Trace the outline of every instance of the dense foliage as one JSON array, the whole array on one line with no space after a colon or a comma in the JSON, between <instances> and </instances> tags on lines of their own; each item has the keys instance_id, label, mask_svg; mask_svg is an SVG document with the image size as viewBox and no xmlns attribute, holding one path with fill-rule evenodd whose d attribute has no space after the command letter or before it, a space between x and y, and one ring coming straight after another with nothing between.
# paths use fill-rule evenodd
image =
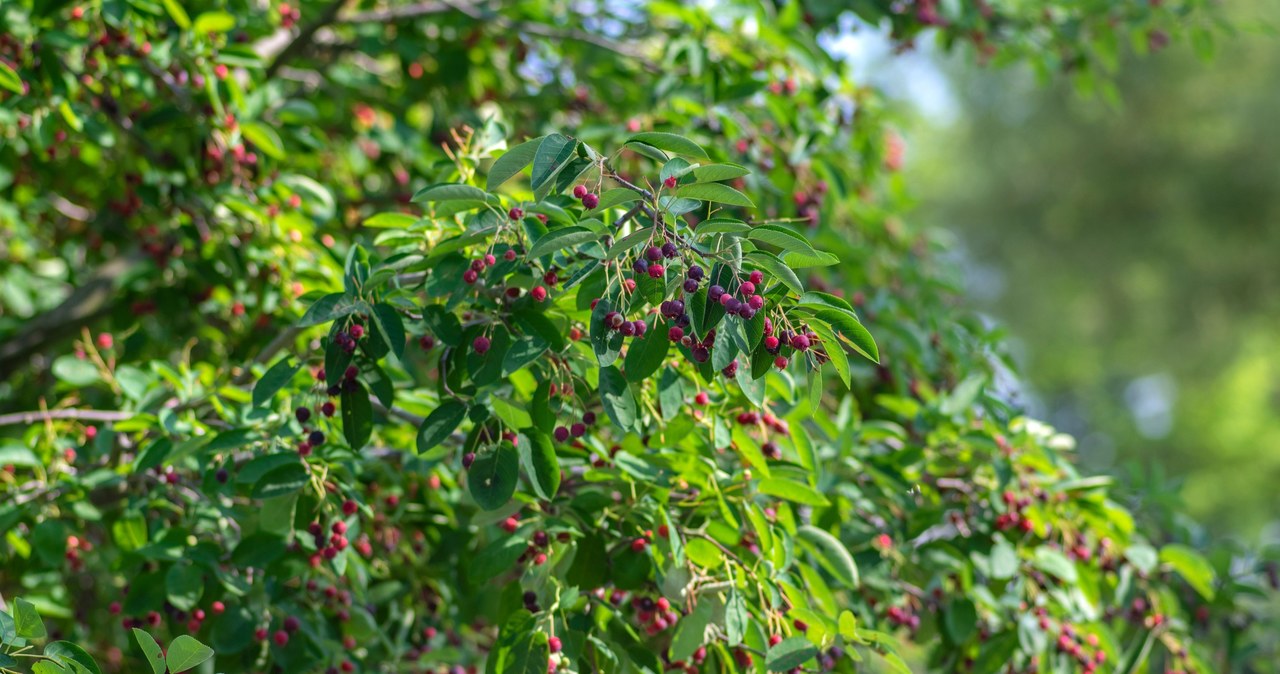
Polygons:
<instances>
[{"instance_id":1,"label":"dense foliage","mask_svg":"<svg viewBox=\"0 0 1280 674\"><path fill-rule=\"evenodd\" d=\"M2 421L0 669L37 672L178 671L688 671L1230 671L1274 658L1254 637L1251 602L1265 596L1266 560L1197 550L1181 528L1162 529L1108 497L1109 479L1076 473L1069 438L1021 415L998 384L1004 367L1000 338L963 309L934 259L942 246L900 220L902 141L878 92L851 81L819 45L845 15L888 25L904 48L926 28L988 60L1026 60L1088 79L1129 35L1150 41L1204 28L1200 3L878 4L719 2L706 6L423 3L387 5L109 0L84 6L23 1L3 5L1 222L6 260L0 347L6 409Z\"/></svg>"}]
</instances>

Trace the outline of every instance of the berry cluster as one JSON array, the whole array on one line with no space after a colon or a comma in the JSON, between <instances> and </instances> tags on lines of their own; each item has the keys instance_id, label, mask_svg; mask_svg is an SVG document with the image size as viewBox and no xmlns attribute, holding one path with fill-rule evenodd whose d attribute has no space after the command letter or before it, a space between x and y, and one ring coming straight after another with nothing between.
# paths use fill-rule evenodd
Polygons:
<instances>
[{"instance_id":1,"label":"berry cluster","mask_svg":"<svg viewBox=\"0 0 1280 674\"><path fill-rule=\"evenodd\" d=\"M588 209L593 209L597 207L599 203L599 198L596 194L589 192L586 186L579 184L574 187L573 192L573 196L581 201L582 205Z\"/></svg>"}]
</instances>

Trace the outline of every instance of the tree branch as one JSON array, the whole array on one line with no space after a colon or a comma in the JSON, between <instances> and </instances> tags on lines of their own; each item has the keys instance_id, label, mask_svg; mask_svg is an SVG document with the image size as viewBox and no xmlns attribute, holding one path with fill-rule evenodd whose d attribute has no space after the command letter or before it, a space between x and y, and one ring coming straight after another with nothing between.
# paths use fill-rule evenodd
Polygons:
<instances>
[{"instance_id":1,"label":"tree branch","mask_svg":"<svg viewBox=\"0 0 1280 674\"><path fill-rule=\"evenodd\" d=\"M86 409L57 409L44 411L38 410L0 415L0 426L20 424L28 425L44 421L58 419L71 419L89 421L122 421L133 417L136 413L125 411L113 411Z\"/></svg>"},{"instance_id":2,"label":"tree branch","mask_svg":"<svg viewBox=\"0 0 1280 674\"><path fill-rule=\"evenodd\" d=\"M267 80L274 77L278 70L290 60L298 55L309 47L315 34L323 27L334 22L347 0L333 0L316 20L305 26L293 40L288 43L269 65L264 73Z\"/></svg>"}]
</instances>

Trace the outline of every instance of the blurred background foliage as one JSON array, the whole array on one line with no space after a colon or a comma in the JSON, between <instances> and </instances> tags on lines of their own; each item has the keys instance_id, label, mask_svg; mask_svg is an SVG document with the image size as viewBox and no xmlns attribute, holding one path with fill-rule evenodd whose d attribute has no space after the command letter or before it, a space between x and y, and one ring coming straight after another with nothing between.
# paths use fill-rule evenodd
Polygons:
<instances>
[{"instance_id":1,"label":"blurred background foliage","mask_svg":"<svg viewBox=\"0 0 1280 674\"><path fill-rule=\"evenodd\" d=\"M1207 44L1174 44L1152 57L1128 60L1115 82L1121 103L1079 97L1069 81L1045 85L1025 70L989 70L962 59L937 59L946 77L945 92L930 91L928 68L916 74L934 103L912 135L907 172L921 199L917 219L956 233L970 296L1010 332L1033 409L1080 439L1080 455L1088 467L1129 473L1133 485L1148 490L1144 498L1181 500L1213 537L1274 538L1280 465L1280 156L1280 90L1275 85L1280 65L1280 43L1270 26L1280 2L1248 0L1229 6L1234 32L1219 39L1206 60Z\"/></svg>"}]
</instances>

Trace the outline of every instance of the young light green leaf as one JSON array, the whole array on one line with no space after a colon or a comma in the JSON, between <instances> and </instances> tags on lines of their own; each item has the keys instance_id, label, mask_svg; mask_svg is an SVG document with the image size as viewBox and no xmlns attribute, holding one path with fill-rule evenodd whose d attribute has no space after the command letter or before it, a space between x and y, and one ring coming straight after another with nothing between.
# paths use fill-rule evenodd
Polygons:
<instances>
[{"instance_id":1,"label":"young light green leaf","mask_svg":"<svg viewBox=\"0 0 1280 674\"><path fill-rule=\"evenodd\" d=\"M206 661L214 655L214 651L196 639L187 635L180 635L169 644L166 660L167 666L172 674L177 674L191 669Z\"/></svg>"},{"instance_id":2,"label":"young light green leaf","mask_svg":"<svg viewBox=\"0 0 1280 674\"><path fill-rule=\"evenodd\" d=\"M241 134L246 139L265 154L277 160L284 159L286 155L282 140L276 131L263 123L254 121L240 123Z\"/></svg>"},{"instance_id":3,"label":"young light green leaf","mask_svg":"<svg viewBox=\"0 0 1280 674\"><path fill-rule=\"evenodd\" d=\"M205 35L211 33L225 33L231 30L235 27L236 23L235 17L228 13L220 11L210 11L199 14L194 22L193 27L194 32L199 35Z\"/></svg>"},{"instance_id":4,"label":"young light green leaf","mask_svg":"<svg viewBox=\"0 0 1280 674\"><path fill-rule=\"evenodd\" d=\"M188 30L191 26L191 21L187 13L179 0L163 0L163 4L167 12L178 27L182 30Z\"/></svg>"},{"instance_id":5,"label":"young light green leaf","mask_svg":"<svg viewBox=\"0 0 1280 674\"><path fill-rule=\"evenodd\" d=\"M777 497L800 504L820 507L830 505L829 501L823 494L804 484L783 478L768 478L760 481L758 489L761 493Z\"/></svg>"},{"instance_id":6,"label":"young light green leaf","mask_svg":"<svg viewBox=\"0 0 1280 674\"><path fill-rule=\"evenodd\" d=\"M143 652L146 659L151 668L153 674L165 674L166 667L161 648L154 638L149 634L137 628L133 628L132 632L138 645Z\"/></svg>"},{"instance_id":7,"label":"young light green leaf","mask_svg":"<svg viewBox=\"0 0 1280 674\"><path fill-rule=\"evenodd\" d=\"M24 86L22 81L18 74L9 66L5 62L0 62L0 86L16 94L20 95L24 95Z\"/></svg>"},{"instance_id":8,"label":"young light green leaf","mask_svg":"<svg viewBox=\"0 0 1280 674\"><path fill-rule=\"evenodd\" d=\"M47 634L45 626L34 605L25 599L18 598L14 600L13 611L13 617L15 624L16 635L21 638L31 640L44 638Z\"/></svg>"},{"instance_id":9,"label":"young light green leaf","mask_svg":"<svg viewBox=\"0 0 1280 674\"><path fill-rule=\"evenodd\" d=\"M1207 559L1194 549L1184 545L1176 544L1170 544L1161 548L1159 555L1160 561L1168 566L1180 576L1198 593L1207 601L1213 601L1215 594L1216 573Z\"/></svg>"},{"instance_id":10,"label":"young light green leaf","mask_svg":"<svg viewBox=\"0 0 1280 674\"><path fill-rule=\"evenodd\" d=\"M417 223L419 219L415 216L402 213L385 212L376 214L366 219L363 223L363 227L374 228L384 228L405 229Z\"/></svg>"}]
</instances>

